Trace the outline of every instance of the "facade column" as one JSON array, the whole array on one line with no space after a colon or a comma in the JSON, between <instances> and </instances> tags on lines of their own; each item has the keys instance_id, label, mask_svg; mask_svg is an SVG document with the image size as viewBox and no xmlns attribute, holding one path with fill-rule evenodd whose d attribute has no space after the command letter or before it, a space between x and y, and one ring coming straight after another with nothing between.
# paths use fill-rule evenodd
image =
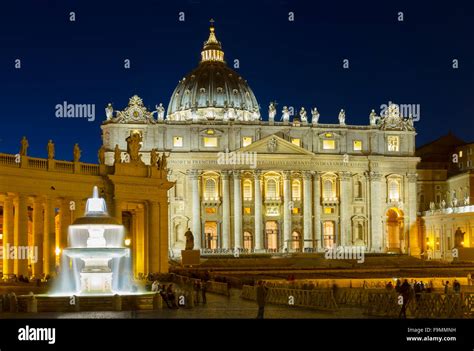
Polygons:
<instances>
[{"instance_id":1,"label":"facade column","mask_svg":"<svg viewBox=\"0 0 474 351\"><path fill-rule=\"evenodd\" d=\"M316 249L321 250L323 245L321 229L321 199L320 176L320 172L314 172L313 189L313 202L314 218L313 216L314 222L314 238L316 242Z\"/></svg>"},{"instance_id":2,"label":"facade column","mask_svg":"<svg viewBox=\"0 0 474 351\"><path fill-rule=\"evenodd\" d=\"M13 204L13 200L11 196L6 193L5 198L3 205L3 273L4 279L8 279L8 276L14 273L14 260L10 259L9 255L10 247L14 245L14 223Z\"/></svg>"},{"instance_id":3,"label":"facade column","mask_svg":"<svg viewBox=\"0 0 474 351\"><path fill-rule=\"evenodd\" d=\"M33 245L36 255L32 263L32 273L35 278L41 278L43 271L43 231L44 227L43 222L43 205L41 200L39 197L35 197L33 205Z\"/></svg>"},{"instance_id":4,"label":"facade column","mask_svg":"<svg viewBox=\"0 0 474 351\"><path fill-rule=\"evenodd\" d=\"M221 171L222 187L222 197L223 201L222 204L222 249L230 249L230 204L229 181L229 175L228 171Z\"/></svg>"},{"instance_id":5,"label":"facade column","mask_svg":"<svg viewBox=\"0 0 474 351\"><path fill-rule=\"evenodd\" d=\"M25 277L28 277L28 257L20 256L22 253L23 255L27 252L24 248L28 247L28 213L27 198L24 194L19 194L14 201L15 210L14 221L14 244L16 247L17 256L14 262L14 272L17 276L22 275Z\"/></svg>"},{"instance_id":6,"label":"facade column","mask_svg":"<svg viewBox=\"0 0 474 351\"><path fill-rule=\"evenodd\" d=\"M303 221L304 229L303 227L304 237L304 248L312 248L313 244L312 215L312 209L311 202L312 198L311 193L311 184L312 176L311 172L305 171L303 174Z\"/></svg>"},{"instance_id":7,"label":"facade column","mask_svg":"<svg viewBox=\"0 0 474 351\"><path fill-rule=\"evenodd\" d=\"M193 170L189 172L190 180L191 178L192 198L192 231L194 238L194 243L195 249L201 250L201 239L202 235L201 230L202 232L201 223L201 206L199 190L199 170Z\"/></svg>"},{"instance_id":8,"label":"facade column","mask_svg":"<svg viewBox=\"0 0 474 351\"><path fill-rule=\"evenodd\" d=\"M340 184L340 222L340 236L341 240L340 245L345 246L350 246L352 243L351 236L350 213L351 194L350 187L350 182L351 176L350 172L339 172Z\"/></svg>"},{"instance_id":9,"label":"facade column","mask_svg":"<svg viewBox=\"0 0 474 351\"><path fill-rule=\"evenodd\" d=\"M238 249L242 248L242 205L241 182L241 171L233 171L234 197L234 249Z\"/></svg>"},{"instance_id":10,"label":"facade column","mask_svg":"<svg viewBox=\"0 0 474 351\"><path fill-rule=\"evenodd\" d=\"M254 245L255 250L263 250L263 233L262 226L263 222L262 213L262 202L261 179L261 171L256 170L254 173L254 182L255 196L254 215L255 231L254 235L255 241L255 247Z\"/></svg>"},{"instance_id":11,"label":"facade column","mask_svg":"<svg viewBox=\"0 0 474 351\"><path fill-rule=\"evenodd\" d=\"M59 229L60 227L59 237L56 238L56 245L62 250L68 246L68 229L71 222L71 216L70 203L68 199L62 199L60 203L59 218L59 224L60 222Z\"/></svg>"},{"instance_id":12,"label":"facade column","mask_svg":"<svg viewBox=\"0 0 474 351\"><path fill-rule=\"evenodd\" d=\"M292 220L291 215L290 203L291 199L290 184L291 171L283 171L283 195L284 199L283 212L283 221L284 219L283 228L283 235L284 239L283 248L286 252L288 249L289 240L291 239L291 229L292 225L291 220Z\"/></svg>"},{"instance_id":13,"label":"facade column","mask_svg":"<svg viewBox=\"0 0 474 351\"><path fill-rule=\"evenodd\" d=\"M56 255L55 251L56 247L55 234L55 215L54 202L50 197L46 197L44 204L44 211L43 234L44 238L43 243L43 268L45 275L53 275L56 271Z\"/></svg>"},{"instance_id":14,"label":"facade column","mask_svg":"<svg viewBox=\"0 0 474 351\"><path fill-rule=\"evenodd\" d=\"M417 195L417 173L411 173L407 175L408 181L408 190L407 194L408 200L406 202L408 206L408 213L404 216L409 218L405 223L405 238L409 238L408 239L409 254L413 256L419 256L421 252L419 235L417 225L417 211L416 207ZM444 239L440 242L444 243Z\"/></svg>"},{"instance_id":15,"label":"facade column","mask_svg":"<svg viewBox=\"0 0 474 351\"><path fill-rule=\"evenodd\" d=\"M370 251L375 252L382 252L383 233L382 222L382 209L385 196L383 196L382 185L382 174L374 172L369 172L370 182L370 209L371 239Z\"/></svg>"}]
</instances>

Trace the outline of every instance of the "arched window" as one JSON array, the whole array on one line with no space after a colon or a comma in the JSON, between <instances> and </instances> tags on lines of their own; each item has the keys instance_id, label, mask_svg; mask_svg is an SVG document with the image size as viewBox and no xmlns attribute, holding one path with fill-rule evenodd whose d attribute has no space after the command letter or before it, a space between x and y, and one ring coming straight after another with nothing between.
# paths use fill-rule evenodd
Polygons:
<instances>
[{"instance_id":1,"label":"arched window","mask_svg":"<svg viewBox=\"0 0 474 351\"><path fill-rule=\"evenodd\" d=\"M332 199L336 197L335 194L334 183L332 180L326 179L323 184L323 197L326 199Z\"/></svg>"},{"instance_id":2,"label":"arched window","mask_svg":"<svg viewBox=\"0 0 474 351\"><path fill-rule=\"evenodd\" d=\"M252 235L250 232L246 231L244 231L243 240L244 238L244 249L250 251L253 249L253 244Z\"/></svg>"},{"instance_id":3,"label":"arched window","mask_svg":"<svg viewBox=\"0 0 474 351\"><path fill-rule=\"evenodd\" d=\"M205 199L208 200L212 200L217 198L217 190L216 183L215 179L211 178L208 178L205 182Z\"/></svg>"},{"instance_id":4,"label":"arched window","mask_svg":"<svg viewBox=\"0 0 474 351\"><path fill-rule=\"evenodd\" d=\"M250 179L246 179L243 183L243 194L244 200L251 200L252 198L252 182Z\"/></svg>"},{"instance_id":5,"label":"arched window","mask_svg":"<svg viewBox=\"0 0 474 351\"><path fill-rule=\"evenodd\" d=\"M266 198L269 199L273 199L277 198L277 183L275 179L269 179L267 182L267 187Z\"/></svg>"},{"instance_id":6,"label":"arched window","mask_svg":"<svg viewBox=\"0 0 474 351\"><path fill-rule=\"evenodd\" d=\"M400 186L398 180L392 179L389 182L388 186L389 188L389 200L392 201L399 201L400 197Z\"/></svg>"},{"instance_id":7,"label":"arched window","mask_svg":"<svg viewBox=\"0 0 474 351\"><path fill-rule=\"evenodd\" d=\"M295 201L300 201L301 199L301 184L299 180L294 180L292 183L292 200Z\"/></svg>"}]
</instances>

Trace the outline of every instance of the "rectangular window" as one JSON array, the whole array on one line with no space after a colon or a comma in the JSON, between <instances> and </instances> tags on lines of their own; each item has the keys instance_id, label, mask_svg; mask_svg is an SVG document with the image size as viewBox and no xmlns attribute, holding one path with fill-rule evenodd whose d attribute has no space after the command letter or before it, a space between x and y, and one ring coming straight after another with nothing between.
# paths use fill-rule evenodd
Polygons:
<instances>
[{"instance_id":1,"label":"rectangular window","mask_svg":"<svg viewBox=\"0 0 474 351\"><path fill-rule=\"evenodd\" d=\"M301 146L301 139L299 138L292 138L291 143L292 141L292 144L299 146Z\"/></svg>"},{"instance_id":2,"label":"rectangular window","mask_svg":"<svg viewBox=\"0 0 474 351\"><path fill-rule=\"evenodd\" d=\"M293 208L292 213L295 214L299 214L299 208Z\"/></svg>"},{"instance_id":3,"label":"rectangular window","mask_svg":"<svg viewBox=\"0 0 474 351\"><path fill-rule=\"evenodd\" d=\"M212 207L206 207L205 210L206 214L215 214L216 212L216 208Z\"/></svg>"},{"instance_id":4,"label":"rectangular window","mask_svg":"<svg viewBox=\"0 0 474 351\"><path fill-rule=\"evenodd\" d=\"M173 136L173 147L183 147L183 137L179 136L175 136L174 138Z\"/></svg>"},{"instance_id":5,"label":"rectangular window","mask_svg":"<svg viewBox=\"0 0 474 351\"><path fill-rule=\"evenodd\" d=\"M217 139L216 137L204 137L203 139L205 148L206 147L216 147L218 146Z\"/></svg>"},{"instance_id":6,"label":"rectangular window","mask_svg":"<svg viewBox=\"0 0 474 351\"><path fill-rule=\"evenodd\" d=\"M397 136L388 136L387 139L387 145L388 151L394 152L398 152L399 150L399 137Z\"/></svg>"},{"instance_id":7,"label":"rectangular window","mask_svg":"<svg viewBox=\"0 0 474 351\"><path fill-rule=\"evenodd\" d=\"M326 214L330 214L334 213L334 208L330 207L324 207L324 213Z\"/></svg>"},{"instance_id":8,"label":"rectangular window","mask_svg":"<svg viewBox=\"0 0 474 351\"><path fill-rule=\"evenodd\" d=\"M249 207L245 207L244 210L244 214L246 215L250 215L251 213L251 208Z\"/></svg>"},{"instance_id":9,"label":"rectangular window","mask_svg":"<svg viewBox=\"0 0 474 351\"><path fill-rule=\"evenodd\" d=\"M243 137L242 140L242 147L245 147L251 144L252 142L252 137Z\"/></svg>"},{"instance_id":10,"label":"rectangular window","mask_svg":"<svg viewBox=\"0 0 474 351\"><path fill-rule=\"evenodd\" d=\"M326 150L334 150L335 148L335 140L326 139L324 140L323 141L323 149Z\"/></svg>"},{"instance_id":11,"label":"rectangular window","mask_svg":"<svg viewBox=\"0 0 474 351\"><path fill-rule=\"evenodd\" d=\"M463 157L463 151L461 151L463 150L459 151L459 156L460 158Z\"/></svg>"},{"instance_id":12,"label":"rectangular window","mask_svg":"<svg viewBox=\"0 0 474 351\"><path fill-rule=\"evenodd\" d=\"M354 140L353 143L353 150L356 151L362 151L362 141L360 140Z\"/></svg>"}]
</instances>

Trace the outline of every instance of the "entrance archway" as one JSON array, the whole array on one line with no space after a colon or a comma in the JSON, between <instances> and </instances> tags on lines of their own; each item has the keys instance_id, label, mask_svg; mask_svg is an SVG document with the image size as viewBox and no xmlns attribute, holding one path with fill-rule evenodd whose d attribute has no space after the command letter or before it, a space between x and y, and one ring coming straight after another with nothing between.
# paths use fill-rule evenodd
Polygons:
<instances>
[{"instance_id":1,"label":"entrance archway","mask_svg":"<svg viewBox=\"0 0 474 351\"><path fill-rule=\"evenodd\" d=\"M292 251L296 252L300 252L301 250L301 235L299 232L295 231L292 232L292 236L291 247Z\"/></svg>"},{"instance_id":2,"label":"entrance archway","mask_svg":"<svg viewBox=\"0 0 474 351\"><path fill-rule=\"evenodd\" d=\"M266 221L265 228L266 239L265 242L267 250L271 252L277 252L278 250L278 232L279 230L277 221Z\"/></svg>"},{"instance_id":3,"label":"entrance archway","mask_svg":"<svg viewBox=\"0 0 474 351\"><path fill-rule=\"evenodd\" d=\"M403 211L397 208L393 207L386 212L387 219L386 220L386 242L387 252L397 253L401 253L401 241L403 237L403 230L404 216Z\"/></svg>"},{"instance_id":4,"label":"entrance archway","mask_svg":"<svg viewBox=\"0 0 474 351\"><path fill-rule=\"evenodd\" d=\"M206 221L204 230L205 236L205 247L209 249L217 249L218 247L217 222L213 221Z\"/></svg>"}]
</instances>

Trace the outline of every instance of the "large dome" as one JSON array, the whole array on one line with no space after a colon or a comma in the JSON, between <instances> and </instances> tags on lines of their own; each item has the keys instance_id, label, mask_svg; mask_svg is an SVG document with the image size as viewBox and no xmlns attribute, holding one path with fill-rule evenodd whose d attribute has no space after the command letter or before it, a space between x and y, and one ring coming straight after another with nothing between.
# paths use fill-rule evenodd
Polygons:
<instances>
[{"instance_id":1,"label":"large dome","mask_svg":"<svg viewBox=\"0 0 474 351\"><path fill-rule=\"evenodd\" d=\"M216 38L213 25L211 23L209 39L204 43L204 47L201 53L202 58L199 66L182 79L174 91L168 107L167 120L189 121L224 120L256 121L260 119L259 107L255 96L245 80L237 73L226 65L221 45Z\"/></svg>"}]
</instances>

